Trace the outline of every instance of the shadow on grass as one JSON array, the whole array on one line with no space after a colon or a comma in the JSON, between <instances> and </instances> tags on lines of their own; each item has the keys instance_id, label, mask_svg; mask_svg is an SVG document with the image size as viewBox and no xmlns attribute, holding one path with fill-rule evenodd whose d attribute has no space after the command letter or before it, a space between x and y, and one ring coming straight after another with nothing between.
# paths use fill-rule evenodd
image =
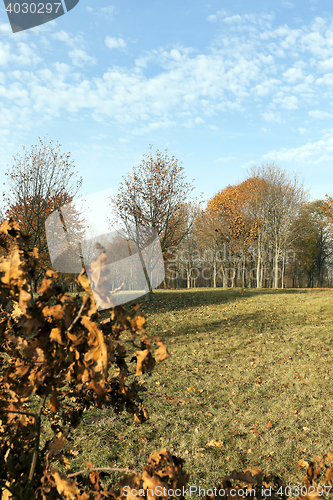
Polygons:
<instances>
[{"instance_id":1,"label":"shadow on grass","mask_svg":"<svg viewBox=\"0 0 333 500\"><path fill-rule=\"evenodd\" d=\"M140 311L145 312L153 312L166 313L175 310L180 310L203 305L207 306L233 302L237 300L245 300L256 296L269 295L277 295L310 293L320 289L244 289L243 295L240 288L201 288L195 289L172 290L155 290L152 296L151 302L147 302L145 298L141 297L136 301L140 304ZM124 304L127 309L132 302Z\"/></svg>"}]
</instances>

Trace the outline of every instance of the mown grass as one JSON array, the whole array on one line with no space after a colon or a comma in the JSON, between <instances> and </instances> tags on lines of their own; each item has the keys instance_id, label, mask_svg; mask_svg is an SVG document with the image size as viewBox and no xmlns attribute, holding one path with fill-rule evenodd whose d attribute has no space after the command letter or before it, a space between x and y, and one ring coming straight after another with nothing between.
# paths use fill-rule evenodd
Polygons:
<instances>
[{"instance_id":1,"label":"mown grass","mask_svg":"<svg viewBox=\"0 0 333 500\"><path fill-rule=\"evenodd\" d=\"M204 288L178 291L155 290L153 300L149 303L142 299L140 310L147 314L148 334L162 336L172 357L157 366L152 375L142 376L143 386L148 390L144 395L150 416L149 423L134 424L131 416L126 414L115 416L110 410L96 409L86 412L82 424L74 433L70 447L78 453L70 465L76 471L85 468L86 460L98 467L125 467L135 470L141 470L149 455L155 450L166 448L186 460L185 468L190 474L189 484L209 488L219 484L219 479L235 469L240 470L255 465L267 473L279 474L291 488L299 484L306 471L297 469L296 464L300 459L309 460L317 455L321 456L332 448L333 391L332 382L332 305L333 291L329 289L245 290L243 296L240 289L210 289ZM222 447L210 448L206 446L213 439L224 442ZM105 484L116 481L122 474L117 473L105 480ZM47 422L43 427L47 433Z\"/></svg>"}]
</instances>

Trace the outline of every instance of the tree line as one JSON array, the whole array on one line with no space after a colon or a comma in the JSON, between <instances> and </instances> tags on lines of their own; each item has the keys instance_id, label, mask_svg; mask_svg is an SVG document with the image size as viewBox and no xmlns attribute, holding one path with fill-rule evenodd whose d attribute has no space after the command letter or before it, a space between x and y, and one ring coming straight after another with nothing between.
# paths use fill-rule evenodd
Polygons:
<instances>
[{"instance_id":1,"label":"tree line","mask_svg":"<svg viewBox=\"0 0 333 500\"><path fill-rule=\"evenodd\" d=\"M332 262L333 248L333 198L327 195L325 200L310 201L308 192L295 176L290 176L273 162L252 167L242 182L221 188L203 207L203 199L192 198L193 182L187 181L181 162L173 156L169 158L167 149L163 154L158 150L154 153L151 144L140 164L124 177L113 201L124 224L143 227L149 226L159 238L165 265L165 278L161 287L176 288L207 286L272 288L319 287L333 286ZM28 234L28 249L37 248L44 265L51 267L45 231L45 221L52 212L75 200L83 184L69 153L62 153L60 144L39 139L37 144L28 150L24 147L13 159L13 164L7 168L1 218L13 218L19 222L21 230ZM69 289L73 288L74 276L69 273L62 273L61 280ZM31 286L34 291L41 276L37 276Z\"/></svg>"}]
</instances>

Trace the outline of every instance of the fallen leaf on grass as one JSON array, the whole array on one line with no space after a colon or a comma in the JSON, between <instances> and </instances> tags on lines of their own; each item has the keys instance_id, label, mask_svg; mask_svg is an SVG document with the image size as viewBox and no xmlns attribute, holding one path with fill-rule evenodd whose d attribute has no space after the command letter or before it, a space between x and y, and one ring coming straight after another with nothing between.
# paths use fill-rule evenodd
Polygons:
<instances>
[{"instance_id":1,"label":"fallen leaf on grass","mask_svg":"<svg viewBox=\"0 0 333 500\"><path fill-rule=\"evenodd\" d=\"M157 343L159 346L157 350L155 352L155 359L158 361L163 361L171 356L170 355L168 352L166 347L162 341L158 341Z\"/></svg>"},{"instance_id":2,"label":"fallen leaf on grass","mask_svg":"<svg viewBox=\"0 0 333 500\"><path fill-rule=\"evenodd\" d=\"M266 425L266 427L270 429L271 427L272 429L272 424L270 420Z\"/></svg>"},{"instance_id":3,"label":"fallen leaf on grass","mask_svg":"<svg viewBox=\"0 0 333 500\"><path fill-rule=\"evenodd\" d=\"M216 440L214 437L210 442L206 444L206 447L223 447L223 442L219 440Z\"/></svg>"},{"instance_id":4,"label":"fallen leaf on grass","mask_svg":"<svg viewBox=\"0 0 333 500\"><path fill-rule=\"evenodd\" d=\"M296 465L298 469L298 470L302 468L305 468L309 466L309 463L303 459L299 460L296 464Z\"/></svg>"}]
</instances>

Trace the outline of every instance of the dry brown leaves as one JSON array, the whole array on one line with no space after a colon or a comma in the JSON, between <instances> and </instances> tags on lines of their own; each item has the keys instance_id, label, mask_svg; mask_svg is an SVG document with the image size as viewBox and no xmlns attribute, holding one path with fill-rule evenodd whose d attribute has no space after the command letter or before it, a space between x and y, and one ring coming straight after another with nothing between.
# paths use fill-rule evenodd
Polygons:
<instances>
[{"instance_id":1,"label":"dry brown leaves","mask_svg":"<svg viewBox=\"0 0 333 500\"><path fill-rule=\"evenodd\" d=\"M76 485L75 481L62 475L51 466L55 459L68 466L64 448L71 430L79 425L83 411L94 405L109 407L117 414L125 410L133 415L136 422L145 422L149 417L140 395L142 388L137 382L137 377L154 369L156 362L168 358L166 347L160 339L149 339L145 328L147 319L141 314L136 314L139 307L136 303L129 312L121 306L110 308L110 319L101 322L86 273L82 272L78 280L87 293L86 297L69 297L60 286L58 273L46 269L37 300L31 304L30 282L35 275L35 271L42 268L35 251L29 252L25 247L26 239L14 221L5 221L0 230L0 343L1 347L0 384L0 487L10 499L14 494L19 498L75 498L79 499L90 498L90 487L95 492L100 490L97 472L90 473L90 484L84 489ZM39 424L45 403L51 410L51 425L54 435L34 459ZM98 275L94 274L94 286L103 297L103 274ZM34 392L40 399L39 411L31 410L31 396ZM129 364L136 359L136 370ZM130 334L131 343L122 336ZM156 342L158 347L154 356L153 346ZM104 256L101 250L100 259Z\"/></svg>"}]
</instances>

